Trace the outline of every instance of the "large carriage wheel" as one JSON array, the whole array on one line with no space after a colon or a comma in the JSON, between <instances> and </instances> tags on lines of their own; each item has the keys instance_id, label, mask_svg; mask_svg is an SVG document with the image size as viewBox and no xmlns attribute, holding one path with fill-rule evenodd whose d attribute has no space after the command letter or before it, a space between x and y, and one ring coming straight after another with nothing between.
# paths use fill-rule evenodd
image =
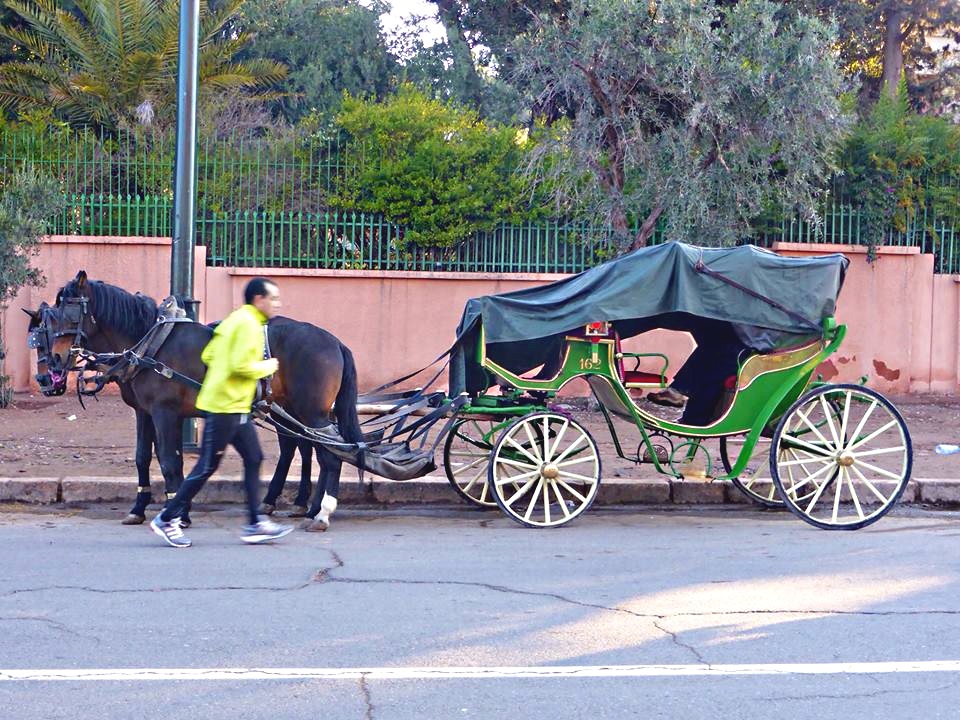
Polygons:
<instances>
[{"instance_id":1,"label":"large carriage wheel","mask_svg":"<svg viewBox=\"0 0 960 720\"><path fill-rule=\"evenodd\" d=\"M746 466L739 476L731 479L734 486L754 502L769 508L783 508L785 503L780 499L773 481L769 463L771 439L761 436L756 443ZM746 436L725 436L720 439L721 460L725 471L729 475L743 448Z\"/></svg>"},{"instance_id":2,"label":"large carriage wheel","mask_svg":"<svg viewBox=\"0 0 960 720\"><path fill-rule=\"evenodd\" d=\"M492 453L489 471L490 488L497 503L505 513L520 524L531 527L549 527L563 525L586 511L592 504L598 492L601 474L601 464L597 445L587 430L571 418L548 412L539 412L519 418L501 434Z\"/></svg>"},{"instance_id":3,"label":"large carriage wheel","mask_svg":"<svg viewBox=\"0 0 960 720\"><path fill-rule=\"evenodd\" d=\"M489 491L488 478L488 468L493 445L491 435L500 421L471 419L467 418L454 424L445 441L443 453L444 470L448 480L458 494L470 504L484 508L496 508L497 504Z\"/></svg>"},{"instance_id":4,"label":"large carriage wheel","mask_svg":"<svg viewBox=\"0 0 960 720\"><path fill-rule=\"evenodd\" d=\"M858 385L828 385L811 390L794 403L781 419L774 435L770 458L773 479L788 508L807 522L823 529L857 529L873 523L887 513L901 496L910 477L912 466L912 448L909 432L901 415L892 404L877 392Z\"/></svg>"}]
</instances>

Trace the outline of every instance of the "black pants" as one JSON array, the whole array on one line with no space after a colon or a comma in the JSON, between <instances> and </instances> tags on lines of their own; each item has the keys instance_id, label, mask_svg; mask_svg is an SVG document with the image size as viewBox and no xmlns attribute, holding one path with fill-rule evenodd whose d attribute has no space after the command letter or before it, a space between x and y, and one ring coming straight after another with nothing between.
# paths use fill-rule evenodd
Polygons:
<instances>
[{"instance_id":1,"label":"black pants","mask_svg":"<svg viewBox=\"0 0 960 720\"><path fill-rule=\"evenodd\" d=\"M696 426L705 426L714 420L716 407L724 390L724 381L729 377L737 374L740 354L748 348L737 336L729 323L702 320L692 324L688 330L693 336L697 346L673 379L670 386L689 397L680 420L681 423Z\"/></svg>"},{"instance_id":2,"label":"black pants","mask_svg":"<svg viewBox=\"0 0 960 720\"><path fill-rule=\"evenodd\" d=\"M254 427L249 414L211 414L206 417L199 459L191 472L161 515L161 520L168 521L181 515L219 465L227 445L232 444L242 458L244 467L243 477L251 525L256 523L260 492L260 468L263 456Z\"/></svg>"}]
</instances>

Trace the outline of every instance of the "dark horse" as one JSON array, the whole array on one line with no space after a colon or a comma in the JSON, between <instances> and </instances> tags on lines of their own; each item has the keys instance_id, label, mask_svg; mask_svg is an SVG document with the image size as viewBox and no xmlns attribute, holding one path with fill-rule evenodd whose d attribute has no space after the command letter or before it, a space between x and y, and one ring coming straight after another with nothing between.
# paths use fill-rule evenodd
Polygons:
<instances>
[{"instance_id":1,"label":"dark horse","mask_svg":"<svg viewBox=\"0 0 960 720\"><path fill-rule=\"evenodd\" d=\"M214 332L210 327L192 321L176 323L151 359L173 372L172 378L144 366L117 379L123 401L136 411L138 492L136 501L124 523L142 523L150 500L149 468L155 444L168 497L178 489L183 479L182 418L202 416L195 406L196 386L176 380L177 375L202 382L206 369L199 356ZM37 379L45 395L62 394L76 358L73 349L79 347L93 353L119 353L135 346L154 326L159 310L151 297L131 293L105 282L88 280L84 270L58 292L56 307L43 306L31 315L31 337L38 350ZM279 360L279 369L270 382L272 400L305 426L319 427L335 419L342 437L352 443L363 437L356 412L357 378L352 354L334 335L313 325L277 316L268 324L268 338L271 354ZM330 515L336 507L342 461L320 446L314 446L321 472L306 515L313 520L306 529L321 530L328 528ZM274 505L299 441L307 442L281 429L279 433L281 456L265 500ZM302 486L299 501L305 504L307 490Z\"/></svg>"}]
</instances>

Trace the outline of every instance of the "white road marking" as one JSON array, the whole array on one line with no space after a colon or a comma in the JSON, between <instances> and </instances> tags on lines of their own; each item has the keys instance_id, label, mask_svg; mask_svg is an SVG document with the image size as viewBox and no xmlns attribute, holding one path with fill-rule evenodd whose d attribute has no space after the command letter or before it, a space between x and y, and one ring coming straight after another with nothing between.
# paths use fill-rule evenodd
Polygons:
<instances>
[{"instance_id":1,"label":"white road marking","mask_svg":"<svg viewBox=\"0 0 960 720\"><path fill-rule=\"evenodd\" d=\"M477 679L521 679L641 677L803 675L878 674L960 672L960 661L947 660L943 661L902 661L880 662L694 665L617 665L503 667L380 667L358 668L174 668L0 669L0 681L76 681L224 680L237 681L291 680L354 680L362 678L370 680Z\"/></svg>"}]
</instances>

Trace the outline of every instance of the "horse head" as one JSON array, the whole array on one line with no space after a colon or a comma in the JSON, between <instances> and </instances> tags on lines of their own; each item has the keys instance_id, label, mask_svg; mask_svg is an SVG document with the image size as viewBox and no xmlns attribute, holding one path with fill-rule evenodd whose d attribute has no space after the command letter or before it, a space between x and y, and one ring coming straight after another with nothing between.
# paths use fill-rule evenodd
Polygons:
<instances>
[{"instance_id":1,"label":"horse head","mask_svg":"<svg viewBox=\"0 0 960 720\"><path fill-rule=\"evenodd\" d=\"M43 394L47 396L61 395L65 392L67 383L67 374L65 357L69 358L69 347L63 348L70 343L59 337L60 327L57 309L43 301L36 311L22 309L30 318L28 329L28 346L37 350L37 361L35 378Z\"/></svg>"}]
</instances>

